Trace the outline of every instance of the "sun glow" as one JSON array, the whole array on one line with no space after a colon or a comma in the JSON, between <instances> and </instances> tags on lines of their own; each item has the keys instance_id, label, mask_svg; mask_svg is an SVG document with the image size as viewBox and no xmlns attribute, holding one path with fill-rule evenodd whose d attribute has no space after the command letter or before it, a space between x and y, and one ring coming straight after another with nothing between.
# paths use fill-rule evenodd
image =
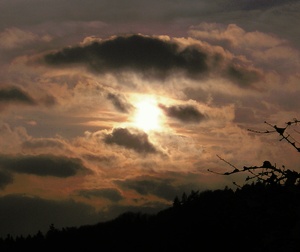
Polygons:
<instances>
[{"instance_id":1,"label":"sun glow","mask_svg":"<svg viewBox=\"0 0 300 252\"><path fill-rule=\"evenodd\" d=\"M136 111L133 120L133 124L138 128L142 129L142 130L147 132L153 130L160 130L162 126L162 121L161 116L162 118L162 113L157 104L157 103L156 99L151 97L152 98L146 98L136 103L135 108L136 106Z\"/></svg>"}]
</instances>

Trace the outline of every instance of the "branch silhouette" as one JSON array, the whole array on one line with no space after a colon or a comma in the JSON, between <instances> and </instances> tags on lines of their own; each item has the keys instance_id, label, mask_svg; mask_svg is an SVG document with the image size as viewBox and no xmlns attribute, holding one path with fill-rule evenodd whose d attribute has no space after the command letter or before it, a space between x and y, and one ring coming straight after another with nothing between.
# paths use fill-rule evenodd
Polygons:
<instances>
[{"instance_id":1,"label":"branch silhouette","mask_svg":"<svg viewBox=\"0 0 300 252\"><path fill-rule=\"evenodd\" d=\"M300 147L296 145L296 144L300 145L300 143L293 138L287 130L293 125L298 125L300 122L298 119L295 118L291 121L289 121L285 123L285 127L278 127L277 125L273 125L267 122L268 121L263 122L272 128L273 128L273 130L269 130L259 131L251 129L248 129L248 131L256 133L266 134L271 133L277 133L279 134L281 138L280 141L285 140L291 145L299 152L300 152ZM299 131L295 130L294 131L299 134Z\"/></svg>"},{"instance_id":2,"label":"branch silhouette","mask_svg":"<svg viewBox=\"0 0 300 252\"><path fill-rule=\"evenodd\" d=\"M245 166L241 169L239 169L235 166L229 162L217 155L218 158L233 168L233 170L228 172L220 173L214 171L208 170L210 172L221 175L231 175L236 173L240 173L247 172L251 174L245 180L247 181L256 179L259 182L266 184L280 184L288 186L296 185L300 185L300 173L289 169L286 169L284 165L280 168L278 168L269 161L264 161L262 165L258 166ZM273 125L265 121L265 123L274 130L268 130L260 131L249 129L247 130L249 131L262 134L276 133L280 135L280 141L285 140L291 145L299 152L300 152L299 142L295 140L287 130L293 125L297 125L300 121L295 118L293 120L285 123L285 127L278 127L277 125ZM299 132L295 130L296 133L300 133ZM234 181L233 184L237 185Z\"/></svg>"}]
</instances>

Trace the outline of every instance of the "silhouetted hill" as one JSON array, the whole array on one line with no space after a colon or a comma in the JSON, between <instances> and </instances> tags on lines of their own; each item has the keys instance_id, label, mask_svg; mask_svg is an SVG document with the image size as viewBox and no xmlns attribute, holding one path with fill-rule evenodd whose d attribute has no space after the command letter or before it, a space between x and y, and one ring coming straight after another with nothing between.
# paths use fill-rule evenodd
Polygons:
<instances>
[{"instance_id":1,"label":"silhouetted hill","mask_svg":"<svg viewBox=\"0 0 300 252\"><path fill-rule=\"evenodd\" d=\"M6 239L0 240L0 251L22 251L28 249L32 251L56 250L107 251L207 251L229 250L234 251L281 251L285 252L294 251L300 251L300 186L267 185L260 183L252 184L234 190L226 188L221 190L198 192L193 191L188 195L184 193L181 198L175 197L173 206L153 215L129 212L123 214L111 221L79 227L68 227L58 230L52 225L44 236L40 231L34 236L13 238L8 236Z\"/></svg>"}]
</instances>

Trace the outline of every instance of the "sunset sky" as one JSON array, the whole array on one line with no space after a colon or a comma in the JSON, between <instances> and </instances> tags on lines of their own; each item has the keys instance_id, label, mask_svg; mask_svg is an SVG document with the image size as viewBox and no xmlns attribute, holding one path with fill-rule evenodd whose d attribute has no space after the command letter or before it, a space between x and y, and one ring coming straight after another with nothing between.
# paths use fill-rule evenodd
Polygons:
<instances>
[{"instance_id":1,"label":"sunset sky","mask_svg":"<svg viewBox=\"0 0 300 252\"><path fill-rule=\"evenodd\" d=\"M224 172L233 170L220 157L237 167L261 165L265 161L300 172L298 152L276 134L255 134L248 130L272 130L265 122L282 127L294 118L299 118L300 98L300 0L294 0L196 0L128 0L0 0L0 236L36 234L38 230L46 232L51 224L58 228L91 224L112 219L126 211L153 213L171 206L174 198L192 190L222 189L226 186L234 188L233 182L243 183L245 176L221 176L208 171ZM300 133L296 127L289 132L296 140Z\"/></svg>"}]
</instances>

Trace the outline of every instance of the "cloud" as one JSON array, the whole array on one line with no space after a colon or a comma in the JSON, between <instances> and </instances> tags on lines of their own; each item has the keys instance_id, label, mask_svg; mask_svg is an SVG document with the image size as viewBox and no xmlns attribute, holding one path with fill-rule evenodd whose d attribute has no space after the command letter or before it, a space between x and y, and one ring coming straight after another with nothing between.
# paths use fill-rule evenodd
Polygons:
<instances>
[{"instance_id":1,"label":"cloud","mask_svg":"<svg viewBox=\"0 0 300 252\"><path fill-rule=\"evenodd\" d=\"M27 133L26 129L24 127L20 127L19 125L15 127L11 127L10 125L6 123L2 123L1 125L0 123L0 143L1 141L0 149L0 153L13 153L18 151L19 149L20 144L24 141L28 140L30 137Z\"/></svg>"},{"instance_id":2,"label":"cloud","mask_svg":"<svg viewBox=\"0 0 300 252\"><path fill-rule=\"evenodd\" d=\"M164 172L166 173L161 173L157 176L152 176L144 175L131 178L123 180L115 180L114 183L119 186L123 189L129 189L135 191L141 195L146 196L153 195L171 202L177 196L181 196L183 192L189 193L192 190L198 190L207 187L207 182L205 177L200 174L191 173L187 172Z\"/></svg>"},{"instance_id":3,"label":"cloud","mask_svg":"<svg viewBox=\"0 0 300 252\"><path fill-rule=\"evenodd\" d=\"M0 236L4 237L8 234L14 236L22 234L25 238L28 234L33 235L40 231L44 233L49 230L49 227L52 223L57 228L76 226L87 224L94 224L98 222L101 217L98 213L95 212L94 208L85 204L75 202L71 200L63 201L46 200L41 198L24 195L13 195L15 194L2 197L0 197L0 220L1 224L0 229Z\"/></svg>"},{"instance_id":4,"label":"cloud","mask_svg":"<svg viewBox=\"0 0 300 252\"><path fill-rule=\"evenodd\" d=\"M146 177L140 177L132 179L125 180L125 181L121 180L115 181L116 184L122 187L122 188L135 190L137 192L142 195L147 195L151 194L163 198L167 200L173 200L176 195L178 192L175 186L171 184L172 180L168 179L159 179L159 178L144 176Z\"/></svg>"},{"instance_id":5,"label":"cloud","mask_svg":"<svg viewBox=\"0 0 300 252\"><path fill-rule=\"evenodd\" d=\"M119 111L123 113L128 113L132 108L132 106L128 103L123 95L119 94L112 93L108 93L107 96L107 97L113 104L115 108Z\"/></svg>"},{"instance_id":6,"label":"cloud","mask_svg":"<svg viewBox=\"0 0 300 252\"><path fill-rule=\"evenodd\" d=\"M44 56L44 60L46 64L56 67L61 66L72 66L81 65L85 66L94 73L103 73L112 72L118 74L126 71L139 73L146 77L165 79L165 78L182 73L188 77L194 79L202 79L212 74L216 77L220 76L231 80L239 85L248 85L261 78L259 71L252 67L246 66L244 62L238 58L230 59L225 52L195 40L179 40L139 35L132 35L130 36L122 36L100 41L95 41L87 45L79 46L69 47L57 52L49 53Z\"/></svg>"},{"instance_id":7,"label":"cloud","mask_svg":"<svg viewBox=\"0 0 300 252\"><path fill-rule=\"evenodd\" d=\"M148 136L146 133L140 131L133 133L131 133L128 129L124 128L114 128L111 134L107 134L104 138L104 142L107 144L114 144L125 147L126 148L131 149L139 153L157 153L157 151L153 144L149 141Z\"/></svg>"},{"instance_id":8,"label":"cloud","mask_svg":"<svg viewBox=\"0 0 300 252\"><path fill-rule=\"evenodd\" d=\"M237 84L241 87L250 87L252 83L258 82L258 81L262 79L262 74L259 70L255 69L247 68L244 67L240 64L234 64L234 63L228 66L227 73L225 73L225 77L226 75L232 82Z\"/></svg>"},{"instance_id":9,"label":"cloud","mask_svg":"<svg viewBox=\"0 0 300 252\"><path fill-rule=\"evenodd\" d=\"M74 176L79 172L84 172L86 173L90 171L82 164L81 159L74 158L70 158L62 156L47 155L27 156L5 156L1 155L0 158L0 165L7 170L13 172L29 174L32 174L40 176L52 176L64 178Z\"/></svg>"},{"instance_id":10,"label":"cloud","mask_svg":"<svg viewBox=\"0 0 300 252\"><path fill-rule=\"evenodd\" d=\"M7 185L12 183L13 182L13 178L12 174L6 171L4 171L0 170L0 189L4 189Z\"/></svg>"},{"instance_id":11,"label":"cloud","mask_svg":"<svg viewBox=\"0 0 300 252\"><path fill-rule=\"evenodd\" d=\"M58 201L42 199L43 198L28 195L12 194L0 198L0 237L6 237L8 233L14 237L21 235L26 238L29 235L35 235L39 230L45 235L52 223L55 228L61 229L68 227L79 227L87 225L92 225L115 218L121 214L128 211L148 213L156 213L160 210L164 209L170 205L163 204L160 202L152 202L141 206L125 205L116 204L110 207L108 213L106 208L106 210L98 212L91 206L83 203L76 202L72 200L68 200Z\"/></svg>"},{"instance_id":12,"label":"cloud","mask_svg":"<svg viewBox=\"0 0 300 252\"><path fill-rule=\"evenodd\" d=\"M51 95L46 95L37 99L32 97L29 93L23 90L22 88L14 86L5 86L7 87L0 88L0 105L4 106L13 104L16 105L23 105L36 106L40 104L44 106L49 107L56 105L57 103L56 98Z\"/></svg>"},{"instance_id":13,"label":"cloud","mask_svg":"<svg viewBox=\"0 0 300 252\"><path fill-rule=\"evenodd\" d=\"M226 1L227 3L227 8L245 10L245 11L258 10L267 9L283 5L288 5L300 1L298 0L288 0L284 1L280 0L271 0L273 1L267 0L247 0L243 1L236 0L232 1Z\"/></svg>"},{"instance_id":14,"label":"cloud","mask_svg":"<svg viewBox=\"0 0 300 252\"><path fill-rule=\"evenodd\" d=\"M48 107L55 106L53 105L57 104L57 101L55 97L51 95L47 95L43 97L40 100L41 103Z\"/></svg>"},{"instance_id":15,"label":"cloud","mask_svg":"<svg viewBox=\"0 0 300 252\"><path fill-rule=\"evenodd\" d=\"M238 167L249 164L255 160L269 160L276 159L277 163L293 168L300 157L280 144L276 145L277 137L250 134L246 129L264 129L264 120L277 123L288 121L295 116L300 105L299 92L299 52L289 44L298 40L299 14L299 5L281 6L279 1L234 0L198 1L168 1L72 0L72 6L68 6L69 1L47 0L15 0L1 2L0 29L0 107L14 106L1 114L0 135L0 187L2 194L19 193L30 193L43 198L71 198L79 202L84 202L104 211L97 215L92 207L75 203L49 201L29 196L22 195L0 198L0 234L26 231L31 227L35 233L40 228L39 221L47 229L52 222L56 225L67 224L64 219L73 218L71 226L105 218L130 210L152 210L164 207L183 192L189 193L191 189L219 188L232 183L231 178L207 174L207 168L221 172L229 168L215 156L218 154ZM147 133L129 128L136 112L131 107L146 95L153 96L161 106L163 128ZM51 41L47 42L45 35L49 33ZM91 169L92 175L85 176ZM167 158L159 153L166 153Z\"/></svg>"},{"instance_id":16,"label":"cloud","mask_svg":"<svg viewBox=\"0 0 300 252\"><path fill-rule=\"evenodd\" d=\"M235 55L243 55L248 61L255 62L256 66L266 68L273 71L279 69L286 71L288 69L299 69L299 65L298 61L299 55L299 51L291 46L290 42L277 36L273 33L266 33L255 30L256 31L247 31L236 24L230 24L226 25L219 23L209 23L203 22L196 26L191 27L188 33L190 36L207 42L213 45L219 45L228 50ZM257 70L251 69L253 70L236 77L250 77L249 81L253 81L260 76L256 74ZM229 67L229 71L234 78L237 68L236 67ZM245 70L241 68L238 70L239 74ZM285 64L281 64L282 60L287 62Z\"/></svg>"},{"instance_id":17,"label":"cloud","mask_svg":"<svg viewBox=\"0 0 300 252\"><path fill-rule=\"evenodd\" d=\"M82 155L83 158L91 162L104 164L107 165L112 165L110 164L118 159L118 157L114 155L108 156L103 156L98 154L100 153L95 154L87 153Z\"/></svg>"},{"instance_id":18,"label":"cloud","mask_svg":"<svg viewBox=\"0 0 300 252\"><path fill-rule=\"evenodd\" d=\"M200 112L197 108L191 105L180 105L170 106L168 107L164 105L160 104L159 106L165 113L168 117L174 118L182 122L191 123L198 123L205 119L206 117L205 115Z\"/></svg>"},{"instance_id":19,"label":"cloud","mask_svg":"<svg viewBox=\"0 0 300 252\"><path fill-rule=\"evenodd\" d=\"M89 199L93 197L100 198L105 198L110 200L114 202L117 202L123 199L124 198L121 193L117 189L111 188L105 188L101 189L97 189L85 190L81 190L77 192L78 195Z\"/></svg>"},{"instance_id":20,"label":"cloud","mask_svg":"<svg viewBox=\"0 0 300 252\"><path fill-rule=\"evenodd\" d=\"M246 51L250 49L253 50L263 50L267 48L275 47L286 43L286 41L277 37L273 33L273 35L257 31L251 31L247 32L242 28L235 24L230 24L226 25L219 23L208 23L204 22L196 26L192 26L189 31L189 35L209 42L213 44L218 44L228 48L235 49L242 49Z\"/></svg>"},{"instance_id":21,"label":"cloud","mask_svg":"<svg viewBox=\"0 0 300 252\"><path fill-rule=\"evenodd\" d=\"M37 139L33 138L28 140L27 140L22 143L22 147L26 149L42 149L47 148L64 149L66 148L66 144L60 140L59 139L45 138L41 138Z\"/></svg>"},{"instance_id":22,"label":"cloud","mask_svg":"<svg viewBox=\"0 0 300 252\"><path fill-rule=\"evenodd\" d=\"M20 88L11 86L13 87L8 87L0 89L0 102L5 103L20 103L30 105L35 105L36 103L32 97Z\"/></svg>"},{"instance_id":23,"label":"cloud","mask_svg":"<svg viewBox=\"0 0 300 252\"><path fill-rule=\"evenodd\" d=\"M51 40L50 36L44 35L46 36L41 37L29 31L25 31L17 28L15 27L11 27L13 28L7 28L2 32L0 34L0 48L2 48L8 50L16 49L17 48L40 41L48 42Z\"/></svg>"},{"instance_id":24,"label":"cloud","mask_svg":"<svg viewBox=\"0 0 300 252\"><path fill-rule=\"evenodd\" d=\"M128 70L134 70L142 72L147 76L164 76L174 69L184 70L188 73L193 74L200 74L207 71L206 54L192 47L188 47L180 51L177 44L168 42L152 37L137 35L118 37L100 42L94 42L86 46L66 48L59 52L45 55L45 61L50 65L76 64L86 64L92 70L98 72Z\"/></svg>"}]
</instances>

